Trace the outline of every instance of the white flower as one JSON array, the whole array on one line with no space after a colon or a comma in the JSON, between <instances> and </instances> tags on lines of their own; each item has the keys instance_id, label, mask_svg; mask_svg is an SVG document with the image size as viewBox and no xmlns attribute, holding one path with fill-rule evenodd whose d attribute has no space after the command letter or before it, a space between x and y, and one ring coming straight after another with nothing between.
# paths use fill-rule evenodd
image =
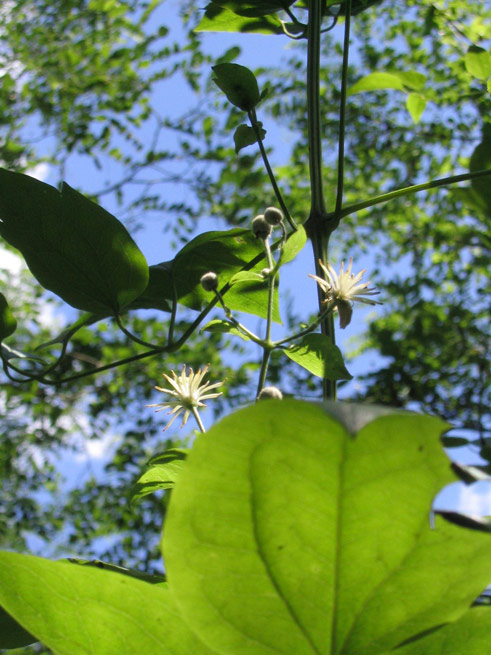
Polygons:
<instances>
[{"instance_id":1,"label":"white flower","mask_svg":"<svg viewBox=\"0 0 491 655\"><path fill-rule=\"evenodd\" d=\"M222 382L211 384L207 382L201 386L200 385L210 366L208 365L194 373L191 367L188 375L186 372L186 366L184 365L179 376L171 370L172 378L166 374L162 375L172 387L172 389L168 389L155 386L155 389L171 396L166 402L149 405L147 407L160 407L156 411L161 411L166 408L171 408L169 415L174 414L164 430L164 432L183 411L184 415L181 427L186 424L190 414L192 413L198 423L201 431L205 431L198 413L198 408L206 406L203 400L215 398L221 396L222 392L209 393L210 390L220 386Z\"/></svg>"},{"instance_id":2,"label":"white flower","mask_svg":"<svg viewBox=\"0 0 491 655\"><path fill-rule=\"evenodd\" d=\"M359 302L371 305L383 304L366 296L378 295L379 292L369 286L370 282L360 283L362 277L366 270L364 269L356 275L351 272L353 260L350 258L349 265L346 271L344 269L344 262L341 263L339 276L329 262L325 264L319 259L319 263L326 276L327 280L315 275L308 275L315 280L326 295L324 302L330 302L334 301L340 315L340 327L343 328L347 326L351 320L352 308L350 303Z\"/></svg>"}]
</instances>

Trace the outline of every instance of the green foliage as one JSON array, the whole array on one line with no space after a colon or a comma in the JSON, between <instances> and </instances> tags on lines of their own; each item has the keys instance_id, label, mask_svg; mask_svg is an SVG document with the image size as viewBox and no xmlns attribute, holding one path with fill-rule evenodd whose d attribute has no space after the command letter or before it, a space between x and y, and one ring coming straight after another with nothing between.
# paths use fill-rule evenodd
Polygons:
<instances>
[{"instance_id":1,"label":"green foliage","mask_svg":"<svg viewBox=\"0 0 491 655\"><path fill-rule=\"evenodd\" d=\"M85 198L65 183L60 193L52 187L22 174L0 170L0 235L9 243L21 251L32 273L45 288L52 291L76 308L104 315L117 314L143 292L148 282L148 267L145 259L126 229L118 220L99 206Z\"/></svg>"},{"instance_id":2,"label":"green foliage","mask_svg":"<svg viewBox=\"0 0 491 655\"><path fill-rule=\"evenodd\" d=\"M17 327L17 322L11 311L9 307L6 299L4 295L0 293L0 342L7 337L14 333Z\"/></svg>"},{"instance_id":3,"label":"green foliage","mask_svg":"<svg viewBox=\"0 0 491 655\"><path fill-rule=\"evenodd\" d=\"M454 479L438 438L447 426L437 419L348 404L324 406L285 400L279 405L263 402L227 417L196 443L174 489L163 542L170 587L149 584L116 572L7 553L2 554L0 603L25 627L59 654L126 652L202 653L314 653L386 653L403 646L407 653L426 653L446 642L448 655L462 652L448 641L460 624L472 623L483 614L468 606L488 581L488 536L440 521L431 529L427 518L434 493ZM480 645L486 618L475 635L465 635L471 653ZM461 561L470 563L464 579L461 574Z\"/></svg>"},{"instance_id":4,"label":"green foliage","mask_svg":"<svg viewBox=\"0 0 491 655\"><path fill-rule=\"evenodd\" d=\"M247 68L238 64L228 63L213 65L214 81L225 94L230 102L235 106L244 111L249 112L253 110L260 101L261 98L257 81L253 73Z\"/></svg>"},{"instance_id":5,"label":"green foliage","mask_svg":"<svg viewBox=\"0 0 491 655\"><path fill-rule=\"evenodd\" d=\"M250 17L239 15L218 3L212 2L207 5L205 13L199 24L194 30L198 32L228 32L249 33L272 34L282 34L281 21L274 15L268 15L257 17Z\"/></svg>"},{"instance_id":6,"label":"green foliage","mask_svg":"<svg viewBox=\"0 0 491 655\"><path fill-rule=\"evenodd\" d=\"M207 654L212 652L198 641L180 618L166 587L143 582L126 575L91 567L44 560L12 553L1 553L2 564L0 596L2 604L8 595L7 607L18 616L21 623L33 630L38 638L58 654L82 655L88 652L103 655L120 655L125 652L156 652L175 655L187 655L192 652Z\"/></svg>"},{"instance_id":7,"label":"green foliage","mask_svg":"<svg viewBox=\"0 0 491 655\"><path fill-rule=\"evenodd\" d=\"M248 146L256 143L256 135L255 130L251 127L244 124L240 124L237 128L234 134L235 152L238 154L239 151ZM262 123L259 122L258 125L260 132L262 141L267 133L262 127Z\"/></svg>"},{"instance_id":8,"label":"green foliage","mask_svg":"<svg viewBox=\"0 0 491 655\"><path fill-rule=\"evenodd\" d=\"M283 352L293 361L320 378L334 380L348 380L353 378L345 367L342 355L338 347L332 344L330 340L324 335L320 334L309 334L301 338L299 343L285 348Z\"/></svg>"},{"instance_id":9,"label":"green foliage","mask_svg":"<svg viewBox=\"0 0 491 655\"><path fill-rule=\"evenodd\" d=\"M35 643L38 639L34 637L26 631L0 606L0 649L11 649L18 648Z\"/></svg>"},{"instance_id":10,"label":"green foliage","mask_svg":"<svg viewBox=\"0 0 491 655\"><path fill-rule=\"evenodd\" d=\"M174 487L186 459L188 451L187 449L175 449L169 449L160 455L153 456L148 463L149 469L138 479L133 488L132 493L132 502L135 502L147 495L161 489L170 489Z\"/></svg>"},{"instance_id":11,"label":"green foliage","mask_svg":"<svg viewBox=\"0 0 491 655\"><path fill-rule=\"evenodd\" d=\"M471 45L467 51L465 58L465 66L468 73L479 80L487 80L491 75L491 56L490 52L478 46Z\"/></svg>"}]
</instances>

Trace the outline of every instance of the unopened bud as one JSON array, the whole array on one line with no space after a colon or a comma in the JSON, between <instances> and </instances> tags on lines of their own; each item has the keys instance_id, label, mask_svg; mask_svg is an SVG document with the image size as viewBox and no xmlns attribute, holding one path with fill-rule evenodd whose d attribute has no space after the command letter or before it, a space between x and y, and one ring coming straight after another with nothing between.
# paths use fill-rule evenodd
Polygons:
<instances>
[{"instance_id":1,"label":"unopened bud","mask_svg":"<svg viewBox=\"0 0 491 655\"><path fill-rule=\"evenodd\" d=\"M281 210L275 207L268 207L264 213L264 218L268 223L270 225L274 227L279 225L282 223L284 216Z\"/></svg>"},{"instance_id":2,"label":"unopened bud","mask_svg":"<svg viewBox=\"0 0 491 655\"><path fill-rule=\"evenodd\" d=\"M201 277L200 282L204 290L209 292L217 290L218 286L218 279L217 275L213 272L208 272Z\"/></svg>"},{"instance_id":3,"label":"unopened bud","mask_svg":"<svg viewBox=\"0 0 491 655\"><path fill-rule=\"evenodd\" d=\"M258 396L258 400L271 399L282 400L283 396L282 392L276 387L272 386L267 386L262 389Z\"/></svg>"},{"instance_id":4,"label":"unopened bud","mask_svg":"<svg viewBox=\"0 0 491 655\"><path fill-rule=\"evenodd\" d=\"M258 215L253 219L252 224L252 229L253 233L256 238L260 238L265 241L271 234L272 229L269 223L265 219L263 215Z\"/></svg>"},{"instance_id":5,"label":"unopened bud","mask_svg":"<svg viewBox=\"0 0 491 655\"><path fill-rule=\"evenodd\" d=\"M265 278L267 278L271 273L271 269L269 268L265 268L261 270L261 275Z\"/></svg>"},{"instance_id":6,"label":"unopened bud","mask_svg":"<svg viewBox=\"0 0 491 655\"><path fill-rule=\"evenodd\" d=\"M346 300L342 299L338 299L336 304L339 314L339 324L341 329L345 328L350 324L353 312L352 306L350 302Z\"/></svg>"}]
</instances>

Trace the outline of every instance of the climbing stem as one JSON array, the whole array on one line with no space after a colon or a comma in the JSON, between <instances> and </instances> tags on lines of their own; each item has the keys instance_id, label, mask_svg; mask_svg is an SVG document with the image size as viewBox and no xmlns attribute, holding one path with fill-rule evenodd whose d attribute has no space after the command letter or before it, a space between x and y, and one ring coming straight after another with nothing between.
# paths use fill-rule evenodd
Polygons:
<instances>
[{"instance_id":1,"label":"climbing stem","mask_svg":"<svg viewBox=\"0 0 491 655\"><path fill-rule=\"evenodd\" d=\"M341 82L341 92L339 116L338 162L337 167L337 186L335 210L336 220L336 225L339 221L339 213L342 207L344 179L344 149L345 135L346 113L347 81L349 53L351 10L351 0L348 0L347 4L345 22L342 69Z\"/></svg>"},{"instance_id":2,"label":"climbing stem","mask_svg":"<svg viewBox=\"0 0 491 655\"><path fill-rule=\"evenodd\" d=\"M308 44L307 51L307 106L308 128L308 142L311 196L311 215L322 215L326 212L323 194L322 173L322 152L319 81L320 77L320 48L323 7L325 3L320 0L310 0L307 33Z\"/></svg>"},{"instance_id":3,"label":"climbing stem","mask_svg":"<svg viewBox=\"0 0 491 655\"><path fill-rule=\"evenodd\" d=\"M274 192L280 206L291 228L296 231L298 228L291 216L278 186L266 152L258 123L255 109L253 109L247 113L252 127L254 131L260 152Z\"/></svg>"}]
</instances>

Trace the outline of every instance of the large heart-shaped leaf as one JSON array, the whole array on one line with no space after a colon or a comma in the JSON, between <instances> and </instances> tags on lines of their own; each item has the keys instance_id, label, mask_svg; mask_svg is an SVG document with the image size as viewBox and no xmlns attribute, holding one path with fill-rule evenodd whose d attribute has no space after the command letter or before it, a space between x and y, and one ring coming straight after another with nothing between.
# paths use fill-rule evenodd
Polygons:
<instances>
[{"instance_id":1,"label":"large heart-shaped leaf","mask_svg":"<svg viewBox=\"0 0 491 655\"><path fill-rule=\"evenodd\" d=\"M102 315L111 315L119 312L145 291L149 275L146 260L124 226L112 215L64 183L60 192L54 188L29 176L0 169L0 236L21 251L31 271L41 285L55 293L72 306L82 310Z\"/></svg>"},{"instance_id":2,"label":"large heart-shaped leaf","mask_svg":"<svg viewBox=\"0 0 491 655\"><path fill-rule=\"evenodd\" d=\"M4 552L0 556L0 603L22 626L59 655L133 655L137 653L153 655L211 655L212 651L199 641L183 621L175 607L167 588L140 581L130 576L96 568L46 560L35 557Z\"/></svg>"},{"instance_id":3,"label":"large heart-shaped leaf","mask_svg":"<svg viewBox=\"0 0 491 655\"><path fill-rule=\"evenodd\" d=\"M489 535L459 528L438 518L436 529L430 528L430 502L443 485L455 479L440 443L440 434L446 427L439 419L409 414L379 414L369 408L338 404L331 408L288 400L277 403L260 403L231 415L215 426L194 447L174 489L164 533L163 547L170 588L187 622L208 645L223 654L378 655L414 638L423 644L432 629L463 616L473 600L490 581ZM448 649L447 655L461 655L461 650Z\"/></svg>"}]
</instances>

